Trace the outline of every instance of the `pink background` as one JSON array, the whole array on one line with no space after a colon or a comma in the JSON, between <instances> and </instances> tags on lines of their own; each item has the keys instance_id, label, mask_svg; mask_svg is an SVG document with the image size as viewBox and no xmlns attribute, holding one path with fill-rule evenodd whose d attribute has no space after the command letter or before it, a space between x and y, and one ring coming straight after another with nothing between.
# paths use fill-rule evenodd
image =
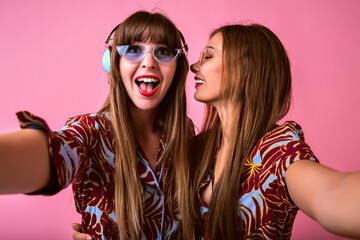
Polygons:
<instances>
[{"instance_id":1,"label":"pink background","mask_svg":"<svg viewBox=\"0 0 360 240\"><path fill-rule=\"evenodd\" d=\"M108 91L106 75L101 64L105 36L120 22L135 10L160 8L171 18L182 31L190 47L189 58L190 62L196 61L210 31L222 24L248 21L261 23L269 27L280 37L288 51L292 65L294 92L292 109L287 118L298 121L303 127L307 141L323 164L344 171L360 169L360 155L357 150L360 144L360 129L357 125L360 121L360 78L360 46L360 31L359 24L360 0L324 0L312 1L250 0L246 1L232 0L185 0L172 2L167 0L138 0L124 1L106 0L100 1L78 0L74 1L0 0L0 110L1 114L0 133L19 129L15 116L15 112L23 109L28 110L46 119L53 129L59 129L68 117L78 114L96 111L101 105ZM57 195L52 197L14 195L0 197L0 239L71 239L71 222L80 222L80 216L75 212L70 187ZM344 239L332 235L323 230L318 224L300 212L294 226L293 239ZM189 115L200 128L203 109L203 105L194 101L192 97L194 90L193 74L189 74L188 81Z\"/></svg>"}]
</instances>

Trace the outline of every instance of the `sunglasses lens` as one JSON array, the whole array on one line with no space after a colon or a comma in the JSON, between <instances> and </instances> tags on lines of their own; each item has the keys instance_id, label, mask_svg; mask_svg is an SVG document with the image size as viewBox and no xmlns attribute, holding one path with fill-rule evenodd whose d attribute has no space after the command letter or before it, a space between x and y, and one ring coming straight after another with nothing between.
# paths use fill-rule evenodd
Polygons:
<instances>
[{"instance_id":1,"label":"sunglasses lens","mask_svg":"<svg viewBox=\"0 0 360 240\"><path fill-rule=\"evenodd\" d=\"M154 48L153 52L155 59L159 61L160 62L165 63L170 62L174 59L175 55L175 54L171 52L168 48L164 47L158 47Z\"/></svg>"},{"instance_id":2,"label":"sunglasses lens","mask_svg":"<svg viewBox=\"0 0 360 240\"><path fill-rule=\"evenodd\" d=\"M118 53L122 56L124 56L127 60L136 62L141 60L143 57L146 50L145 47L136 45L123 45L117 47L118 51Z\"/></svg>"},{"instance_id":3,"label":"sunglasses lens","mask_svg":"<svg viewBox=\"0 0 360 240\"><path fill-rule=\"evenodd\" d=\"M142 61L142 60L148 51L144 46L134 45L122 45L116 47L119 54L124 57L128 60L130 61L137 62ZM177 58L180 55L181 51L177 49L175 53L171 51L166 47L156 47L151 50L149 50L149 51L158 62L163 63L167 63L172 61Z\"/></svg>"},{"instance_id":4,"label":"sunglasses lens","mask_svg":"<svg viewBox=\"0 0 360 240\"><path fill-rule=\"evenodd\" d=\"M209 49L207 46L206 49L205 47L201 53L200 52L200 56L199 60L200 64L204 63L205 56L208 54L209 50Z\"/></svg>"}]
</instances>

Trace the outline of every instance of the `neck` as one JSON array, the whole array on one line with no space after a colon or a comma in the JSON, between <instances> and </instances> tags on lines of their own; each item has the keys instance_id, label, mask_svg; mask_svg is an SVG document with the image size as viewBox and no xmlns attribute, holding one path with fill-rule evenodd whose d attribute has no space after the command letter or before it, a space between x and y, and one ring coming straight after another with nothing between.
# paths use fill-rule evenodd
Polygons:
<instances>
[{"instance_id":1,"label":"neck","mask_svg":"<svg viewBox=\"0 0 360 240\"><path fill-rule=\"evenodd\" d=\"M217 108L221 124L222 135L221 139L221 143L217 156L215 164L215 185L218 180L222 174L223 171L229 159L227 159L228 153L230 150L231 140L230 140L232 129L233 116L232 112L230 108L225 109L223 108Z\"/></svg>"},{"instance_id":2,"label":"neck","mask_svg":"<svg viewBox=\"0 0 360 240\"><path fill-rule=\"evenodd\" d=\"M157 132L157 129L155 129L155 123L157 114L157 110L144 110L136 109L131 111L132 117L134 124L135 132L135 136L137 139L142 136L150 134L153 134Z\"/></svg>"},{"instance_id":3,"label":"neck","mask_svg":"<svg viewBox=\"0 0 360 240\"><path fill-rule=\"evenodd\" d=\"M233 115L231 110L232 109L228 107L225 111L225 108L221 107L222 108L217 107L217 110L221 124L222 136L222 141L221 145L225 145L228 141L231 135L232 130L233 131L232 127L233 119Z\"/></svg>"}]
</instances>

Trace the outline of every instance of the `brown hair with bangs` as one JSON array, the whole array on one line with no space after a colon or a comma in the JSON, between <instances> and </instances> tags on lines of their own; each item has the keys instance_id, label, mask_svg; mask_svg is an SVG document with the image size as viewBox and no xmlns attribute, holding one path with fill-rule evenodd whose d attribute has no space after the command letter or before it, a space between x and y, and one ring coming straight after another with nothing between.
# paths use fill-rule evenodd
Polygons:
<instances>
[{"instance_id":1,"label":"brown hair with bangs","mask_svg":"<svg viewBox=\"0 0 360 240\"><path fill-rule=\"evenodd\" d=\"M219 32L223 37L223 70L219 100L219 106L226 111L231 111L232 119L225 128L231 129L229 139L229 147L225 153L226 164L220 178L213 191L209 209L209 233L211 239L242 239L245 228L244 221L238 216L241 185L245 180L242 173L247 159L259 140L270 130L274 127L277 122L287 114L291 101L291 77L289 60L282 43L274 33L262 25L254 24L250 25L227 25L213 31L210 38ZM208 105L202 133L199 138L205 139L206 143L202 142L203 147L197 167L191 167L198 169L194 173L194 192L215 163L214 157L221 143L221 136L225 129L223 129L216 109ZM193 202L191 211L197 225L202 224L200 215Z\"/></svg>"},{"instance_id":2,"label":"brown hair with bangs","mask_svg":"<svg viewBox=\"0 0 360 240\"><path fill-rule=\"evenodd\" d=\"M111 74L110 93L101 111L109 111L113 130L115 155L115 210L121 239L129 238L134 239L141 238L141 224L143 220L143 192L138 172L136 155L137 147L133 132L134 127L130 110L133 105L122 82L119 67L120 55L115 51L111 52ZM188 194L188 145L189 133L186 105L185 82L189 66L186 54L182 54L177 60L176 72L170 88L160 104L155 128L160 130L166 137L166 145L162 157L159 161L170 158L169 167L163 178L167 180L164 190L166 202L170 209L173 218L179 205L184 235L185 236L191 234L191 225L185 220L189 218L187 202ZM148 39L155 43L168 45L168 49L183 48L182 36L180 32L170 20L162 14L140 11L134 13L121 23L114 34L113 49L120 45L128 45L138 41L143 41L143 33L148 30Z\"/></svg>"}]
</instances>

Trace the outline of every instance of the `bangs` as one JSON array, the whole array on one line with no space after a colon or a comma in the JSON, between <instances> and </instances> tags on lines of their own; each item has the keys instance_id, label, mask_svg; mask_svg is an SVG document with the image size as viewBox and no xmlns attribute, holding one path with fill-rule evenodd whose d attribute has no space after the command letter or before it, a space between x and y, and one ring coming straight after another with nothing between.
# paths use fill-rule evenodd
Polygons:
<instances>
[{"instance_id":1,"label":"bangs","mask_svg":"<svg viewBox=\"0 0 360 240\"><path fill-rule=\"evenodd\" d=\"M153 14L145 12L139 12L130 19L125 20L121 25L116 34L121 34L115 38L119 40L118 45L129 45L135 42L145 42L149 40L156 44L163 44L170 48L170 49L181 48L181 44L179 40L179 35L175 25L163 16L159 14L155 13Z\"/></svg>"}]
</instances>

